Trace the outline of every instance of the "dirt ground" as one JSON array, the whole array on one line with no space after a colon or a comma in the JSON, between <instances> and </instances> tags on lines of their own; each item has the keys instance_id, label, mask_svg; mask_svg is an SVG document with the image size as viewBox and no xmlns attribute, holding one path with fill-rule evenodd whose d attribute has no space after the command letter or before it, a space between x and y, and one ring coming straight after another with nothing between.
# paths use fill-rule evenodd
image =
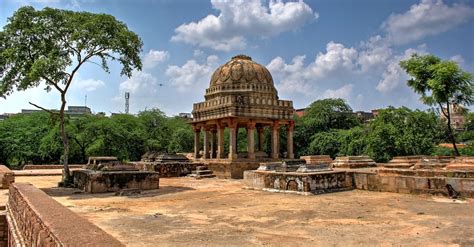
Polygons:
<instances>
[{"instance_id":1,"label":"dirt ground","mask_svg":"<svg viewBox=\"0 0 474 247\"><path fill-rule=\"evenodd\" d=\"M132 196L116 196L112 193L98 194L84 194L72 189L59 189L55 187L60 178L56 176L17 177L17 182L29 182L42 189L58 201L80 215L84 217L129 246L322 246L333 245L340 246L357 245L408 246L449 245L474 246L474 199L458 202L440 197L361 191L357 190L312 196L276 193L242 189L243 185L239 180L176 178L164 178L160 180L160 189Z\"/></svg>"}]
</instances>

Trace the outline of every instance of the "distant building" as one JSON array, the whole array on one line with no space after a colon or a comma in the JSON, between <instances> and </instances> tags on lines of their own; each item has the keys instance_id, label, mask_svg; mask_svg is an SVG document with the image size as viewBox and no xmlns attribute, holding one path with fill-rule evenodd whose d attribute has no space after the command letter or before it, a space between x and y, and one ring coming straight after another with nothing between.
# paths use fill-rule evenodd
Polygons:
<instances>
[{"instance_id":1,"label":"distant building","mask_svg":"<svg viewBox=\"0 0 474 247\"><path fill-rule=\"evenodd\" d=\"M295 114L299 117L305 116L304 115L306 108L300 108L302 109L297 109L295 110Z\"/></svg>"},{"instance_id":2,"label":"distant building","mask_svg":"<svg viewBox=\"0 0 474 247\"><path fill-rule=\"evenodd\" d=\"M465 116L464 114L465 110L462 106L455 104L449 106L451 122L451 126L455 129L457 130L461 130L463 129L466 122ZM447 121L446 117L441 113L440 115L442 120ZM447 112L447 108L443 108L444 111Z\"/></svg>"},{"instance_id":3,"label":"distant building","mask_svg":"<svg viewBox=\"0 0 474 247\"><path fill-rule=\"evenodd\" d=\"M354 116L355 115L360 118L363 122L368 122L376 117L374 116L373 112L368 112L360 111L356 111L358 112L354 112Z\"/></svg>"},{"instance_id":4,"label":"distant building","mask_svg":"<svg viewBox=\"0 0 474 247\"><path fill-rule=\"evenodd\" d=\"M91 115L92 113L91 109L89 107L85 106L68 106L68 108L69 109L65 110L65 114L66 114L72 117L78 117L86 115ZM23 114L30 114L39 112L43 112L43 110L31 109L22 109L21 112ZM59 111L55 109L51 109L51 111L53 111L57 112Z\"/></svg>"},{"instance_id":5,"label":"distant building","mask_svg":"<svg viewBox=\"0 0 474 247\"><path fill-rule=\"evenodd\" d=\"M192 118L192 114L190 113L179 113L178 116L183 118L187 118L191 119Z\"/></svg>"},{"instance_id":6,"label":"distant building","mask_svg":"<svg viewBox=\"0 0 474 247\"><path fill-rule=\"evenodd\" d=\"M9 116L10 115L4 114L0 114L0 121L7 119Z\"/></svg>"}]
</instances>

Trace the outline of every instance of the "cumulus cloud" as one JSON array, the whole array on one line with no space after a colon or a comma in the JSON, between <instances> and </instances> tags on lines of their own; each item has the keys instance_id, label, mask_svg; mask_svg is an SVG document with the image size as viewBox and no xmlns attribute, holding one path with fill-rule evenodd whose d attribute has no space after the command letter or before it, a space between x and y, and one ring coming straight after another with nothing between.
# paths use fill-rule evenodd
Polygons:
<instances>
[{"instance_id":1,"label":"cumulus cloud","mask_svg":"<svg viewBox=\"0 0 474 247\"><path fill-rule=\"evenodd\" d=\"M267 6L263 0L251 0L247 1L239 0L211 0L212 7L220 12L218 16L214 15L209 15L199 21L183 24L179 26L175 29L175 34L170 40L177 41L222 51L228 51L238 49L242 49L247 45L246 36L269 37L286 31L295 30L310 21L318 18L318 14L313 11L307 4L302 1L295 2L269 1Z\"/></svg>"},{"instance_id":2,"label":"cumulus cloud","mask_svg":"<svg viewBox=\"0 0 474 247\"><path fill-rule=\"evenodd\" d=\"M337 43L331 41L327 44L325 53L319 52L312 63L305 65L305 60L306 56L295 56L290 63L287 64L283 58L279 57L274 58L267 66L267 67L276 79L277 86L280 91L287 93L300 93L308 95L315 93L315 85L317 81L322 81L332 77L337 79L343 76L351 73L356 70L357 66L358 51L354 48L346 48L343 44Z\"/></svg>"},{"instance_id":3,"label":"cumulus cloud","mask_svg":"<svg viewBox=\"0 0 474 247\"><path fill-rule=\"evenodd\" d=\"M347 84L337 89L327 89L322 95L323 98L342 98L347 100L350 98L354 85L352 84Z\"/></svg>"},{"instance_id":4,"label":"cumulus cloud","mask_svg":"<svg viewBox=\"0 0 474 247\"><path fill-rule=\"evenodd\" d=\"M186 91L199 85L204 85L209 82L211 75L217 66L218 56L212 55L208 56L205 62L201 63L194 59L189 60L181 66L173 65L169 65L165 73L170 79L171 85L175 86L180 91Z\"/></svg>"},{"instance_id":5,"label":"cumulus cloud","mask_svg":"<svg viewBox=\"0 0 474 247\"><path fill-rule=\"evenodd\" d=\"M393 14L382 24L382 28L385 30L390 41L395 44L404 44L421 39L427 36L439 34L468 21L468 20L474 16L474 8L464 4L455 3L451 5L447 5L441 0L423 0L418 4L412 5L407 12L400 14Z\"/></svg>"},{"instance_id":6,"label":"cumulus cloud","mask_svg":"<svg viewBox=\"0 0 474 247\"><path fill-rule=\"evenodd\" d=\"M379 92L386 93L391 91L400 85L401 85L408 79L408 75L406 73L399 65L400 61L405 60L410 58L412 54L416 53L422 55L426 54L426 47L423 45L416 49L407 49L404 53L400 55L395 57L389 61L385 71L383 72L381 80L377 84L376 88Z\"/></svg>"},{"instance_id":7,"label":"cumulus cloud","mask_svg":"<svg viewBox=\"0 0 474 247\"><path fill-rule=\"evenodd\" d=\"M124 81L120 84L119 88L121 92L129 92L136 97L141 97L152 96L157 93L157 88L160 86L157 79L149 73L142 71L135 71L132 76Z\"/></svg>"},{"instance_id":8,"label":"cumulus cloud","mask_svg":"<svg viewBox=\"0 0 474 247\"><path fill-rule=\"evenodd\" d=\"M145 69L149 69L153 68L159 64L169 59L169 52L167 51L163 51L155 50L151 49L144 57L143 62L143 68Z\"/></svg>"},{"instance_id":9,"label":"cumulus cloud","mask_svg":"<svg viewBox=\"0 0 474 247\"><path fill-rule=\"evenodd\" d=\"M79 78L72 84L73 86L74 87L78 89L88 91L86 92L91 92L96 90L101 87L105 86L105 82L101 81L103 80L91 79L83 79Z\"/></svg>"}]
</instances>

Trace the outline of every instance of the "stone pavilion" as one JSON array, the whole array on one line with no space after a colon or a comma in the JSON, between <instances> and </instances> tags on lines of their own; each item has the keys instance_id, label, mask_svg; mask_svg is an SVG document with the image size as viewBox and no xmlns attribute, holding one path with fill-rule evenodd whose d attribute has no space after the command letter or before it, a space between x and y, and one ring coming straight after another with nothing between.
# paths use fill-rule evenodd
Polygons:
<instances>
[{"instance_id":1,"label":"stone pavilion","mask_svg":"<svg viewBox=\"0 0 474 247\"><path fill-rule=\"evenodd\" d=\"M294 110L292 101L279 99L271 74L265 67L253 61L248 55L237 55L216 70L213 74L205 94L205 101L193 104L193 119L191 123L195 132L194 145L194 154L195 160L199 159L207 163L210 168L215 171L217 176L241 178L244 170L258 168L258 163L264 161L274 161L282 158L293 159L294 155L293 148ZM237 150L237 135L239 128L245 128L247 135L247 150ZM280 152L280 130L282 126L286 126L287 136L287 148L285 157L281 157ZM264 132L265 128L271 129L271 154L264 153ZM228 151L224 150L224 129L228 129L229 136ZM203 135L201 144L201 131Z\"/></svg>"}]
</instances>

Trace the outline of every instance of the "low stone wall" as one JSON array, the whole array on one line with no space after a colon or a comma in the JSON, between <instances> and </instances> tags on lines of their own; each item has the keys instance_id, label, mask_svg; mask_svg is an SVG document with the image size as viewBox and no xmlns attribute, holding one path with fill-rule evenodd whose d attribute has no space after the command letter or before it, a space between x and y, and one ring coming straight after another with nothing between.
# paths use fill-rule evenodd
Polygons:
<instances>
[{"instance_id":1,"label":"low stone wall","mask_svg":"<svg viewBox=\"0 0 474 247\"><path fill-rule=\"evenodd\" d=\"M464 197L474 197L474 178L469 175L456 174L452 173L449 177L447 173L433 173L429 171L409 171L397 173L383 172L381 174L379 170L379 174L375 173L355 172L353 173L354 181L354 187L357 189L373 191L418 194L440 194L447 195L448 193L446 185L449 184Z\"/></svg>"},{"instance_id":2,"label":"low stone wall","mask_svg":"<svg viewBox=\"0 0 474 247\"><path fill-rule=\"evenodd\" d=\"M15 180L14 173L7 167L3 165L0 165L0 189L8 189L10 184L14 182Z\"/></svg>"},{"instance_id":3,"label":"low stone wall","mask_svg":"<svg viewBox=\"0 0 474 247\"><path fill-rule=\"evenodd\" d=\"M64 166L62 165L25 165L23 168L23 170L29 170L46 169L63 169ZM71 164L70 163L69 168L82 168L86 165L82 164Z\"/></svg>"},{"instance_id":4,"label":"low stone wall","mask_svg":"<svg viewBox=\"0 0 474 247\"><path fill-rule=\"evenodd\" d=\"M185 176L189 174L196 169L197 166L202 166L204 163L192 162L169 162L165 163L153 162L133 162L136 168L142 171L154 171L159 173L161 177L174 177Z\"/></svg>"},{"instance_id":5,"label":"low stone wall","mask_svg":"<svg viewBox=\"0 0 474 247\"><path fill-rule=\"evenodd\" d=\"M332 171L312 173L281 172L267 171L244 171L244 184L249 188L286 192L296 192L306 194L316 194L337 191L352 189L353 188L351 176L346 176L346 172L342 171Z\"/></svg>"},{"instance_id":6,"label":"low stone wall","mask_svg":"<svg viewBox=\"0 0 474 247\"><path fill-rule=\"evenodd\" d=\"M93 224L82 218L30 184L20 183L15 183L10 186L9 197L7 205L7 217L9 234L8 241L8 246L125 246L116 239Z\"/></svg>"},{"instance_id":7,"label":"low stone wall","mask_svg":"<svg viewBox=\"0 0 474 247\"><path fill-rule=\"evenodd\" d=\"M139 189L144 190L159 189L159 174L156 172L132 171L102 171L80 170L72 171L74 180L74 185L78 188L89 193L94 193L115 192L124 189Z\"/></svg>"}]
</instances>

